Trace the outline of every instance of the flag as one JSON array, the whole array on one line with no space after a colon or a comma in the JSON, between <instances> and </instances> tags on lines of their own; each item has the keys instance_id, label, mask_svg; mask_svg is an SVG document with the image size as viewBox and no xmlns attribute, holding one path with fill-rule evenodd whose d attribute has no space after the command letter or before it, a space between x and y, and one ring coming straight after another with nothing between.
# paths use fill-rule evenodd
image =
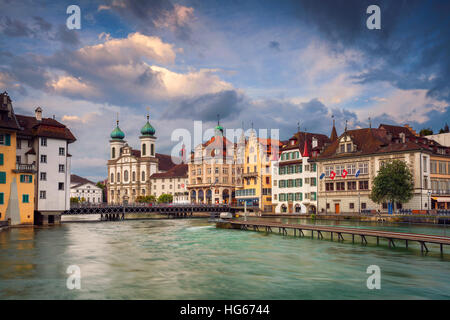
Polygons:
<instances>
[{"instance_id":1,"label":"flag","mask_svg":"<svg viewBox=\"0 0 450 320\"><path fill-rule=\"evenodd\" d=\"M323 179L325 177L325 173L323 173L320 175L320 179Z\"/></svg>"},{"instance_id":2,"label":"flag","mask_svg":"<svg viewBox=\"0 0 450 320\"><path fill-rule=\"evenodd\" d=\"M356 174L355 175L356 179L360 174L360 170L357 170Z\"/></svg>"},{"instance_id":3,"label":"flag","mask_svg":"<svg viewBox=\"0 0 450 320\"><path fill-rule=\"evenodd\" d=\"M342 172L342 177L345 178L347 176L348 172L345 168Z\"/></svg>"},{"instance_id":4,"label":"flag","mask_svg":"<svg viewBox=\"0 0 450 320\"><path fill-rule=\"evenodd\" d=\"M333 180L335 178L336 174L334 171L331 171L330 176L331 179Z\"/></svg>"}]
</instances>

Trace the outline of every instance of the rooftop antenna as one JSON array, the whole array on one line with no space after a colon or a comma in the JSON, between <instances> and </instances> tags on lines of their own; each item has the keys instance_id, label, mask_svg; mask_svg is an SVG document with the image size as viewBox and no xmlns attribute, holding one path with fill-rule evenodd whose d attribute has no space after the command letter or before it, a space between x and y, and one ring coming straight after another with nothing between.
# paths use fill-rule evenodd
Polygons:
<instances>
[{"instance_id":1,"label":"rooftop antenna","mask_svg":"<svg viewBox=\"0 0 450 320\"><path fill-rule=\"evenodd\" d=\"M369 128L371 128L371 117L368 118L369 122Z\"/></svg>"},{"instance_id":2,"label":"rooftop antenna","mask_svg":"<svg viewBox=\"0 0 450 320\"><path fill-rule=\"evenodd\" d=\"M118 127L119 124L119 112L117 112L117 116L116 123Z\"/></svg>"},{"instance_id":3,"label":"rooftop antenna","mask_svg":"<svg viewBox=\"0 0 450 320\"><path fill-rule=\"evenodd\" d=\"M300 122L297 122L297 129L299 133L300 131Z\"/></svg>"},{"instance_id":4,"label":"rooftop antenna","mask_svg":"<svg viewBox=\"0 0 450 320\"><path fill-rule=\"evenodd\" d=\"M221 115L217 114L217 122L219 126L220 124L220 116Z\"/></svg>"},{"instance_id":5,"label":"rooftop antenna","mask_svg":"<svg viewBox=\"0 0 450 320\"><path fill-rule=\"evenodd\" d=\"M345 120L345 132L347 132L347 120Z\"/></svg>"}]
</instances>

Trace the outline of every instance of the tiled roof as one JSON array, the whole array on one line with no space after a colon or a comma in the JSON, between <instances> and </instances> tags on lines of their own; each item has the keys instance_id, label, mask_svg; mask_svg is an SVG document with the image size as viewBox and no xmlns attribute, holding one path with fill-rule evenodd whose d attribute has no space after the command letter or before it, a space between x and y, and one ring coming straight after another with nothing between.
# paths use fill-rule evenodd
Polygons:
<instances>
[{"instance_id":1,"label":"tiled roof","mask_svg":"<svg viewBox=\"0 0 450 320\"><path fill-rule=\"evenodd\" d=\"M0 127L3 128L13 130L19 130L21 129L16 117L14 110L12 106L11 100L7 93L3 92L0 96ZM7 98L7 104L3 103L5 95ZM8 103L11 109L10 111L8 105Z\"/></svg>"},{"instance_id":2,"label":"tiled roof","mask_svg":"<svg viewBox=\"0 0 450 320\"><path fill-rule=\"evenodd\" d=\"M186 177L187 179L188 173L188 165L186 164L178 164L180 165L176 165L169 170L170 171L159 173L155 173L149 178L171 178Z\"/></svg>"},{"instance_id":3,"label":"tiled roof","mask_svg":"<svg viewBox=\"0 0 450 320\"><path fill-rule=\"evenodd\" d=\"M76 139L70 130L64 125L54 119L48 118L43 118L40 122L34 117L29 116L17 115L17 119L20 125L24 129L19 134L26 135L44 137L51 138L68 140L70 143L76 141Z\"/></svg>"},{"instance_id":4,"label":"tiled roof","mask_svg":"<svg viewBox=\"0 0 450 320\"><path fill-rule=\"evenodd\" d=\"M75 185L71 187L77 187L84 184L90 183L95 185L95 183L89 180L74 174L71 174L71 184L73 184Z\"/></svg>"},{"instance_id":5,"label":"tiled roof","mask_svg":"<svg viewBox=\"0 0 450 320\"><path fill-rule=\"evenodd\" d=\"M339 158L375 154L421 150L425 150L436 154L438 148L443 148L446 154L450 156L450 148L434 144L428 139L421 137L417 137L408 129L404 127L388 125L380 125L380 128L376 129L368 128L352 130L348 130L332 143L319 155L318 159ZM350 136L357 149L352 152L337 153L340 138L345 135ZM400 133L405 133L405 138L404 142L399 137Z\"/></svg>"},{"instance_id":6,"label":"tiled roof","mask_svg":"<svg viewBox=\"0 0 450 320\"><path fill-rule=\"evenodd\" d=\"M155 155L158 160L158 169L161 171L167 171L169 170L175 166L175 163L172 162L172 159L170 155L160 154L161 153L156 153Z\"/></svg>"},{"instance_id":7,"label":"tiled roof","mask_svg":"<svg viewBox=\"0 0 450 320\"><path fill-rule=\"evenodd\" d=\"M281 151L298 149L302 154L304 153L305 139L306 141L308 150L308 154L311 155L311 151L313 150L312 145L312 140L314 136L317 139L318 143L317 147L313 149L319 151L320 151L325 144L329 144L331 142L327 135L305 132L301 132L299 131L290 138L287 144L283 147ZM293 140L295 144L291 144Z\"/></svg>"}]
</instances>

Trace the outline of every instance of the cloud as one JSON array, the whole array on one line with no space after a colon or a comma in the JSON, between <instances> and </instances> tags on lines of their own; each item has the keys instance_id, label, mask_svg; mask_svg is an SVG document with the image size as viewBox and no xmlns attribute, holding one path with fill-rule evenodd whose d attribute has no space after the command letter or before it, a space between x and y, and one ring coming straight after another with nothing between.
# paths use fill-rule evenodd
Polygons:
<instances>
[{"instance_id":1,"label":"cloud","mask_svg":"<svg viewBox=\"0 0 450 320\"><path fill-rule=\"evenodd\" d=\"M53 39L59 41L64 44L67 45L76 46L81 43L80 42L79 36L77 30L70 30L64 25L59 25L58 29L53 37Z\"/></svg>"}]
</instances>

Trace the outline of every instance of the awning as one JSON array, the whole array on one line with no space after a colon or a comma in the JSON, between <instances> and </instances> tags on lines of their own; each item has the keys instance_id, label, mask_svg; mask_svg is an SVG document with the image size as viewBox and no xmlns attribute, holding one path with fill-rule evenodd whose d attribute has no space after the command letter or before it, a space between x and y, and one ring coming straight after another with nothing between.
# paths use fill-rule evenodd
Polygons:
<instances>
[{"instance_id":1,"label":"awning","mask_svg":"<svg viewBox=\"0 0 450 320\"><path fill-rule=\"evenodd\" d=\"M450 202L450 197L432 197L432 199L437 201L438 202Z\"/></svg>"}]
</instances>

